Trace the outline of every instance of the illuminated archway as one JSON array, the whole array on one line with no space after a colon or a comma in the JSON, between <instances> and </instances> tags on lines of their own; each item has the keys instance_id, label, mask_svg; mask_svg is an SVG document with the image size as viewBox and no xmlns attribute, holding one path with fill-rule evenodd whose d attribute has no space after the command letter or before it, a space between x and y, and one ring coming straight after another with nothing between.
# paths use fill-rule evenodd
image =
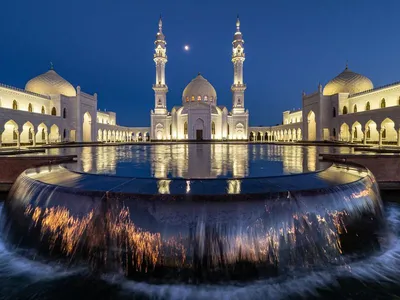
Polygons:
<instances>
[{"instance_id":1,"label":"illuminated archway","mask_svg":"<svg viewBox=\"0 0 400 300\"><path fill-rule=\"evenodd\" d=\"M316 139L316 128L315 113L312 111L310 111L307 117L308 125L308 140L311 141L315 141Z\"/></svg>"},{"instance_id":2,"label":"illuminated archway","mask_svg":"<svg viewBox=\"0 0 400 300\"><path fill-rule=\"evenodd\" d=\"M87 112L84 114L83 123L83 142L90 142L92 141L91 132L91 126L92 118L89 112Z\"/></svg>"}]
</instances>

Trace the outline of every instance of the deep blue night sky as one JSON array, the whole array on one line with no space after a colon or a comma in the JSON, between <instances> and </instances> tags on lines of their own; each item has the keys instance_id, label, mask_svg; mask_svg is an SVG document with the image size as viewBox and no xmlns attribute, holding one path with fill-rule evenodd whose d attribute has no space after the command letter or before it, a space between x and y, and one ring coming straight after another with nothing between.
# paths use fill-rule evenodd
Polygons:
<instances>
[{"instance_id":1,"label":"deep blue night sky","mask_svg":"<svg viewBox=\"0 0 400 300\"><path fill-rule=\"evenodd\" d=\"M144 126L150 124L149 112L154 104L152 87L155 77L155 69L152 57L159 13L163 15L165 33L168 45L167 83L170 91L166 97L169 109L181 103L181 94L185 86L199 71L217 88L218 104L231 107L231 88L233 69L230 60L232 38L235 30L236 14L240 14L246 54L244 77L247 87L245 103L250 112L250 125L269 125L281 122L282 111L301 107L301 91L314 92L319 82L324 84L343 70L348 59L350 69L368 76L378 86L400 80L400 60L399 1L342 0L288 1L240 1L204 0L200 1L78 0L59 1L51 0L4 0L1 6L0 29L0 82L22 88L29 79L47 71L50 60L54 63L56 71L75 86L80 85L85 92L99 94L99 108L115 111L119 125ZM183 51L184 44L189 44L192 48L188 53Z\"/></svg>"}]
</instances>

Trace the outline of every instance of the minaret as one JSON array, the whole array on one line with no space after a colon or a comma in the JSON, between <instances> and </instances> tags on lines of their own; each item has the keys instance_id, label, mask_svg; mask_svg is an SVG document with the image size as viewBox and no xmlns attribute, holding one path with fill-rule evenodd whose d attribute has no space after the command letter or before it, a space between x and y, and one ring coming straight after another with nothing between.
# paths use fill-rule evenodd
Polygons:
<instances>
[{"instance_id":1,"label":"minaret","mask_svg":"<svg viewBox=\"0 0 400 300\"><path fill-rule=\"evenodd\" d=\"M243 81L243 64L245 60L244 45L244 41L242 37L242 33L240 31L240 20L238 15L236 23L236 31L234 35L232 57L232 62L234 66L234 79L233 84L231 88L233 95L233 113L244 113L244 91L246 90L246 86Z\"/></svg>"},{"instance_id":2,"label":"minaret","mask_svg":"<svg viewBox=\"0 0 400 300\"><path fill-rule=\"evenodd\" d=\"M165 82L165 66L167 62L166 49L166 44L165 37L162 31L162 19L160 15L159 24L159 29L157 33L155 43L154 41L155 46L154 61L156 65L156 81L154 85L153 84L153 89L155 93L155 108L154 113L163 115L167 114L166 99L166 93L168 92L168 88Z\"/></svg>"}]
</instances>

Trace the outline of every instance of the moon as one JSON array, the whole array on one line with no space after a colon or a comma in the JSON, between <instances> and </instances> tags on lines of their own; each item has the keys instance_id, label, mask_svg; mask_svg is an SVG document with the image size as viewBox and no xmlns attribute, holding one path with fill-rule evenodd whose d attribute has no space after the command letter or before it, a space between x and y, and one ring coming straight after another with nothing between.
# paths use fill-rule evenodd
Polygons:
<instances>
[{"instance_id":1,"label":"moon","mask_svg":"<svg viewBox=\"0 0 400 300\"><path fill-rule=\"evenodd\" d=\"M185 45L184 48L185 51L189 51L190 48L189 45Z\"/></svg>"}]
</instances>

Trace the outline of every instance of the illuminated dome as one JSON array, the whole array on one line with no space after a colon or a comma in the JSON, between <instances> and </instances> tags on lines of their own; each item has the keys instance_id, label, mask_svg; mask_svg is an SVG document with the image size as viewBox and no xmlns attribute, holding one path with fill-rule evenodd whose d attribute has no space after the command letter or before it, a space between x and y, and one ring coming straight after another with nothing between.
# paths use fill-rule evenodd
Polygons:
<instances>
[{"instance_id":1,"label":"illuminated dome","mask_svg":"<svg viewBox=\"0 0 400 300\"><path fill-rule=\"evenodd\" d=\"M51 68L49 71L34 78L29 81L28 82L25 87L25 90L39 94L46 95L61 94L70 97L76 96L76 91L74 87L67 81L59 75Z\"/></svg>"},{"instance_id":2,"label":"illuminated dome","mask_svg":"<svg viewBox=\"0 0 400 300\"><path fill-rule=\"evenodd\" d=\"M215 90L213 86L199 73L197 77L192 80L186 87L183 92L182 99L183 103L194 101L210 102L211 103L216 104L217 95Z\"/></svg>"},{"instance_id":3,"label":"illuminated dome","mask_svg":"<svg viewBox=\"0 0 400 300\"><path fill-rule=\"evenodd\" d=\"M372 81L368 78L360 74L356 73L352 71L346 66L345 70L326 84L323 91L323 95L328 96L333 95L339 93L346 93L353 94L373 89L373 85Z\"/></svg>"}]
</instances>

